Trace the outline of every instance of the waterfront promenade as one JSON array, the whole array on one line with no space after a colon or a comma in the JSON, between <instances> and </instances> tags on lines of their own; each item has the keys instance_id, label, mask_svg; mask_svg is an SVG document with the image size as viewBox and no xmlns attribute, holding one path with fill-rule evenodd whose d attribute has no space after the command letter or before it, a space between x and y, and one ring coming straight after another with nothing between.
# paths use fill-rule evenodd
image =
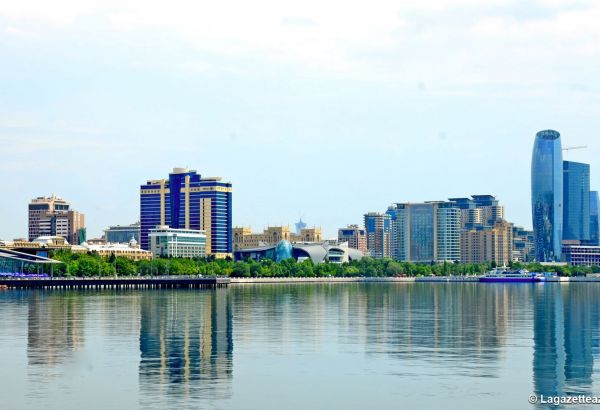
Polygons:
<instances>
[{"instance_id":1,"label":"waterfront promenade","mask_svg":"<svg viewBox=\"0 0 600 410\"><path fill-rule=\"evenodd\" d=\"M157 277L85 278L43 278L29 279L25 278L13 279L0 279L0 288L43 288L70 289L93 288L142 289L169 289L186 288L205 289L227 287L231 285L258 284L283 284L356 283L479 283L480 276L415 277L274 277L252 278L204 277L183 276L179 277L167 276ZM556 283L600 283L600 277L589 277L580 276L576 277L559 277L547 278L545 282Z\"/></svg>"},{"instance_id":2,"label":"waterfront promenade","mask_svg":"<svg viewBox=\"0 0 600 410\"><path fill-rule=\"evenodd\" d=\"M170 277L161 276L157 277L91 278L43 278L29 279L25 278L11 279L0 279L0 287L15 288L57 288L70 289L93 288L142 289L146 288L151 289L194 288L200 289L205 288L214 288L227 287L230 283L230 278L212 277L194 277L190 276Z\"/></svg>"},{"instance_id":3,"label":"waterfront promenade","mask_svg":"<svg viewBox=\"0 0 600 410\"><path fill-rule=\"evenodd\" d=\"M473 283L479 283L480 276L429 276L425 277L342 277L338 278L334 277L295 278L293 277L231 278L231 284L247 284L302 283L416 283L462 283L466 282ZM576 277L557 277L547 278L545 282L558 282L562 283L581 282L596 282L600 283L600 277L582 276Z\"/></svg>"}]
</instances>

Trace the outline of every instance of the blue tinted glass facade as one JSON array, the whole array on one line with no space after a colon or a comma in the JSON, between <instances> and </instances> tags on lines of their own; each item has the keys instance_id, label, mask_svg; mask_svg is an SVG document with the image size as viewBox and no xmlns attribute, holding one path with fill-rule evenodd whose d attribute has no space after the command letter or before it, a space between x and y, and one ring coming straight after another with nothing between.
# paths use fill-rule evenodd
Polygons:
<instances>
[{"instance_id":1,"label":"blue tinted glass facade","mask_svg":"<svg viewBox=\"0 0 600 410\"><path fill-rule=\"evenodd\" d=\"M541 262L550 261L559 261L561 257L561 248L563 224L563 166L560 134L552 129L536 133L532 159L531 175L532 197L532 217L534 233L536 259Z\"/></svg>"},{"instance_id":2,"label":"blue tinted glass facade","mask_svg":"<svg viewBox=\"0 0 600 410\"><path fill-rule=\"evenodd\" d=\"M209 220L211 235L211 253L232 253L232 228L231 183L225 183L214 179L204 180L196 171L172 172L164 183L164 224L176 229L201 229L201 209L202 199L211 198L211 208ZM161 224L161 183L150 183L141 186L140 205L140 220L141 224L140 235L140 244L142 248L148 250L149 246L148 234L150 230ZM186 225L186 214L188 223Z\"/></svg>"},{"instance_id":3,"label":"blue tinted glass facade","mask_svg":"<svg viewBox=\"0 0 600 410\"><path fill-rule=\"evenodd\" d=\"M211 253L232 253L233 249L232 238L232 192L230 192L233 184L210 179L201 180L200 185L202 188L200 198L211 199Z\"/></svg>"},{"instance_id":4,"label":"blue tinted glass facade","mask_svg":"<svg viewBox=\"0 0 600 410\"><path fill-rule=\"evenodd\" d=\"M590 241L590 166L587 164L569 161L564 161L563 166L563 199L564 203L563 214L563 239L568 240Z\"/></svg>"},{"instance_id":5,"label":"blue tinted glass facade","mask_svg":"<svg viewBox=\"0 0 600 410\"><path fill-rule=\"evenodd\" d=\"M397 260L405 261L409 259L408 256L409 252L406 245L410 242L406 239L407 227L407 209L405 204L396 204L391 206L390 206L386 212L390 217L390 249L391 257Z\"/></svg>"},{"instance_id":6,"label":"blue tinted glass facade","mask_svg":"<svg viewBox=\"0 0 600 410\"><path fill-rule=\"evenodd\" d=\"M140 243L140 226L136 225L131 226L119 226L109 227L105 232L105 238L107 242L114 243L129 243L133 237L136 242Z\"/></svg>"},{"instance_id":7,"label":"blue tinted glass facade","mask_svg":"<svg viewBox=\"0 0 600 410\"><path fill-rule=\"evenodd\" d=\"M435 247L435 229L434 206L431 204L414 204L410 206L410 257L411 261L420 262L433 261L435 258L434 245Z\"/></svg>"},{"instance_id":8,"label":"blue tinted glass facade","mask_svg":"<svg viewBox=\"0 0 600 410\"><path fill-rule=\"evenodd\" d=\"M367 240L367 246L370 256L377 258L391 257L390 235L391 231L391 219L390 214L370 213L364 215L364 221Z\"/></svg>"},{"instance_id":9,"label":"blue tinted glass facade","mask_svg":"<svg viewBox=\"0 0 600 410\"><path fill-rule=\"evenodd\" d=\"M149 230L152 229L161 224L161 201L159 193L154 194L144 194L140 195L140 240L139 242L142 249L149 250L149 242L148 238ZM161 187L157 185L142 185L141 190L156 190ZM166 220L165 224L169 224Z\"/></svg>"},{"instance_id":10,"label":"blue tinted glass facade","mask_svg":"<svg viewBox=\"0 0 600 410\"><path fill-rule=\"evenodd\" d=\"M591 191L590 194L590 231L590 243L597 246L600 245L600 232L599 207L599 197L597 191Z\"/></svg>"}]
</instances>

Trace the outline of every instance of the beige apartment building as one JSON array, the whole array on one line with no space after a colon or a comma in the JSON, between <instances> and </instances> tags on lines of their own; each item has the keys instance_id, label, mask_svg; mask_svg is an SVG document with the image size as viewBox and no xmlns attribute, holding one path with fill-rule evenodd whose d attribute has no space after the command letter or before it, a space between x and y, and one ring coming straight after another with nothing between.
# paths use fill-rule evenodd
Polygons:
<instances>
[{"instance_id":1,"label":"beige apartment building","mask_svg":"<svg viewBox=\"0 0 600 410\"><path fill-rule=\"evenodd\" d=\"M508 265L512 259L513 251L513 224L505 221L498 221L492 226L480 226L464 230L461 236L461 255L463 263L473 263L494 262L500 266L506 264Z\"/></svg>"}]
</instances>

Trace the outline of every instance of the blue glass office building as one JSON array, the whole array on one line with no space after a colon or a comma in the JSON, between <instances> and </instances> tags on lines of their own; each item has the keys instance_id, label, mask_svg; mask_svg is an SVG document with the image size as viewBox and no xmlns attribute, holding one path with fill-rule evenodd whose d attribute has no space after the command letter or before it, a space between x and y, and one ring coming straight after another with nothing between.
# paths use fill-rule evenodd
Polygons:
<instances>
[{"instance_id":1,"label":"blue glass office building","mask_svg":"<svg viewBox=\"0 0 600 410\"><path fill-rule=\"evenodd\" d=\"M563 214L563 240L577 240L586 242L590 240L590 166L587 164L569 161L563 161L563 199L564 203Z\"/></svg>"},{"instance_id":2,"label":"blue glass office building","mask_svg":"<svg viewBox=\"0 0 600 410\"><path fill-rule=\"evenodd\" d=\"M206 231L207 240L206 251L208 255L214 255L221 258L232 254L232 184L227 182L222 182L220 178L203 178L195 171L182 168L175 168L168 179L150 180L140 187L140 208L141 234L140 243L142 248L148 250L149 246L148 232L159 225L167 225L172 228L202 230Z\"/></svg>"},{"instance_id":3,"label":"blue glass office building","mask_svg":"<svg viewBox=\"0 0 600 410\"><path fill-rule=\"evenodd\" d=\"M590 244L598 246L600 245L600 232L599 207L599 196L597 191L591 191L590 194L590 240Z\"/></svg>"},{"instance_id":4,"label":"blue glass office building","mask_svg":"<svg viewBox=\"0 0 600 410\"><path fill-rule=\"evenodd\" d=\"M536 259L541 262L552 261L560 261L563 229L563 166L560 133L551 130L537 132L533 150L531 171L532 201L532 216L534 235Z\"/></svg>"},{"instance_id":5,"label":"blue glass office building","mask_svg":"<svg viewBox=\"0 0 600 410\"><path fill-rule=\"evenodd\" d=\"M403 261L421 262L444 261L456 261L460 260L461 209L452 202L429 202L420 204L404 203L394 204L388 208L387 213L390 217L391 226L390 230L391 256L395 259Z\"/></svg>"}]
</instances>

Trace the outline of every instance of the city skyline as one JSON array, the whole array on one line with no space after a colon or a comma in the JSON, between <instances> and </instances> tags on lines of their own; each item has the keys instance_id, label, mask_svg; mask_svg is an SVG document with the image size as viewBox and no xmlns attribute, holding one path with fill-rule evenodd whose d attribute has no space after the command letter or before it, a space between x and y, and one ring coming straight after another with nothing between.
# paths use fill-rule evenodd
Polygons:
<instances>
[{"instance_id":1,"label":"city skyline","mask_svg":"<svg viewBox=\"0 0 600 410\"><path fill-rule=\"evenodd\" d=\"M213 175L224 175L237 187L233 224L260 227L295 223L301 215L310 225L322 226L326 237L335 237L337 227L359 223L365 210L383 211L392 203L437 200L479 191L496 195L506 206L508 219L531 229L529 165L534 133L545 128L560 131L566 145L589 145L589 149L567 152L564 159L591 164L591 189L599 190L598 163L600 148L594 145L594 130L600 128L599 83L596 77L599 4L544 1L529 5L502 0L486 6L470 1L428 1L411 4L346 2L342 8L318 4L298 6L264 1L248 10L243 6L243 19L222 18L230 13L228 6L129 4L118 2L57 2L48 4L26 1L0 7L0 51L6 60L0 70L0 141L8 154L0 165L9 201L0 205L4 217L0 222L0 238L24 237L27 227L24 205L32 198L57 192L86 214L89 237L97 236L108 226L138 221L136 188L140 181L176 166L198 167ZM346 183L318 184L331 171L346 173ZM197 21L198 16L209 21L222 21L220 28ZM262 6L273 11L269 14L258 13Z\"/></svg>"},{"instance_id":2,"label":"city skyline","mask_svg":"<svg viewBox=\"0 0 600 410\"><path fill-rule=\"evenodd\" d=\"M88 230L87 238L93 238L100 237L108 227L118 225L128 225L140 220L139 207L139 197L138 195L137 212L137 216L133 217L132 221L120 221L117 223L113 223L114 217L103 216L100 214L102 220L106 220L107 224L99 224L89 217L86 217L86 227ZM321 224L308 221L309 226L318 226L322 228L326 238L333 238L337 237L337 231L340 227L357 223L363 227L363 216L364 210L352 220L345 223L341 223L338 227L330 223L325 222ZM243 221L236 220L235 212L238 200L235 200L233 208L233 226L267 227L270 226L288 226L293 225L294 221L290 220L278 224L268 223L268 222L253 224ZM12 239L22 237L26 237L27 229L27 214L24 218L25 230L25 234L7 235L4 229L0 228L0 239ZM522 223L514 218L510 220L517 226L521 226L527 229L532 229L531 213L530 204L527 210L529 214L529 220ZM422 201L402 201L411 204L416 204L422 202L427 202L446 201L438 195L436 199L427 198ZM385 212L385 206L381 205L374 208L379 212ZM506 212L510 215L520 214L523 212L511 212L511 208ZM328 220L322 215L328 212L323 212L319 218L325 221ZM594 180L594 173L590 172L590 180ZM47 195L57 195L62 196L52 190L52 194ZM591 192L595 188L590 184ZM36 196L32 196L28 201L30 201ZM84 213L88 214L88 212L82 209ZM22 207L20 207L19 213L22 211ZM565 161L569 158L565 156ZM589 167L593 170L593 165ZM525 201L530 201L529 197ZM128 209L128 214L132 212ZM97 225L101 228L96 229ZM75 202L69 199L71 203ZM139 191L139 183L137 187ZM231 179L227 178L228 182ZM393 206L393 203L388 204ZM236 185L236 192L238 188ZM80 208L78 204L76 206ZM493 194L491 195L498 196Z\"/></svg>"}]
</instances>

